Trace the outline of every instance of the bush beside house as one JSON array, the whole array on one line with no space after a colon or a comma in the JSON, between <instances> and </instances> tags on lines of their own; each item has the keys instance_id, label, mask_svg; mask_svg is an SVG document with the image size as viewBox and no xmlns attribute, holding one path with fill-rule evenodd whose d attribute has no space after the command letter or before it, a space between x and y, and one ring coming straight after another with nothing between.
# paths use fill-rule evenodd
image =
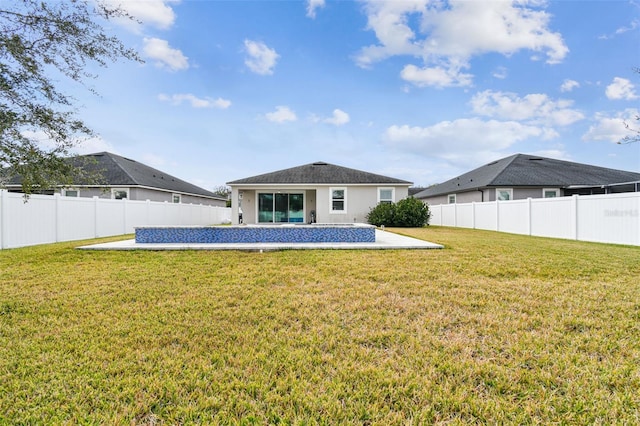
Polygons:
<instances>
[{"instance_id":1,"label":"bush beside house","mask_svg":"<svg viewBox=\"0 0 640 426\"><path fill-rule=\"evenodd\" d=\"M368 223L378 226L403 227L422 227L429 224L429 220L431 216L428 205L417 199L412 197L408 197L396 203L381 203L371 209L367 216Z\"/></svg>"}]
</instances>

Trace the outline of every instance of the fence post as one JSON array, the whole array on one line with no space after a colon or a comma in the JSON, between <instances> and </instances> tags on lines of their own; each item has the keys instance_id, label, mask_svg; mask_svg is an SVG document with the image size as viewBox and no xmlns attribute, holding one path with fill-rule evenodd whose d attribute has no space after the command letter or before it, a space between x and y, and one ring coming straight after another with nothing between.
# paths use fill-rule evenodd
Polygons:
<instances>
[{"instance_id":1,"label":"fence post","mask_svg":"<svg viewBox=\"0 0 640 426\"><path fill-rule=\"evenodd\" d=\"M578 195L572 195L572 200L570 213L572 222L572 235L573 239L578 240Z\"/></svg>"},{"instance_id":2,"label":"fence post","mask_svg":"<svg viewBox=\"0 0 640 426\"><path fill-rule=\"evenodd\" d=\"M9 220L8 213L8 191L0 189L0 249L4 249L8 247L8 224Z\"/></svg>"},{"instance_id":3,"label":"fence post","mask_svg":"<svg viewBox=\"0 0 640 426\"><path fill-rule=\"evenodd\" d=\"M496 204L496 231L500 232L500 202L497 198L495 202Z\"/></svg>"}]
</instances>

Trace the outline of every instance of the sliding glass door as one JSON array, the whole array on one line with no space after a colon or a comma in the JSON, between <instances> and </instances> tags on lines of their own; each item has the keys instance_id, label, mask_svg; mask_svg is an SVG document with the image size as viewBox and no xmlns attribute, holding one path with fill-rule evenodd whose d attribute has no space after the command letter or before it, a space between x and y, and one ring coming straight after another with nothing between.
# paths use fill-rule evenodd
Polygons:
<instances>
[{"instance_id":1,"label":"sliding glass door","mask_svg":"<svg viewBox=\"0 0 640 426\"><path fill-rule=\"evenodd\" d=\"M300 193L295 194L283 193L258 193L258 219L259 223L304 223L304 195Z\"/></svg>"}]
</instances>

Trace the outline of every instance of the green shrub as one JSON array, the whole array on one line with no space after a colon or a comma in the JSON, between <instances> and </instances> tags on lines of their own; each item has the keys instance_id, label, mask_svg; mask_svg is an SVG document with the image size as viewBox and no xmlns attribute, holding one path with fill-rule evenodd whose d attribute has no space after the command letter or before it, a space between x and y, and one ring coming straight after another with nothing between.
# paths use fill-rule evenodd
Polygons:
<instances>
[{"instance_id":1,"label":"green shrub","mask_svg":"<svg viewBox=\"0 0 640 426\"><path fill-rule=\"evenodd\" d=\"M367 216L367 221L371 224L378 226L391 226L394 221L396 206L394 203L380 203L375 207L371 209Z\"/></svg>"},{"instance_id":2,"label":"green shrub","mask_svg":"<svg viewBox=\"0 0 640 426\"><path fill-rule=\"evenodd\" d=\"M422 227L428 224L431 214L426 204L419 200L412 197L408 197L396 203L382 203L371 209L367 216L367 221L371 224L378 226L407 227Z\"/></svg>"}]
</instances>

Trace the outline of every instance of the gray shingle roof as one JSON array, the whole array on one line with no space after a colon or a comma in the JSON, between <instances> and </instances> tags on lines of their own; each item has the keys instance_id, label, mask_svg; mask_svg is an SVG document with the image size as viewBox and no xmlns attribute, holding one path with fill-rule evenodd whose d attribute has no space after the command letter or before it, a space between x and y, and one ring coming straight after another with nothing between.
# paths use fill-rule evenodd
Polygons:
<instances>
[{"instance_id":1,"label":"gray shingle roof","mask_svg":"<svg viewBox=\"0 0 640 426\"><path fill-rule=\"evenodd\" d=\"M76 157L81 161L88 159L83 166L90 170L97 170L101 172L101 181L110 186L141 186L160 189L179 193L192 194L210 198L225 199L207 190L139 162L108 152L102 152ZM75 182L75 184L80 185L86 184L86 182Z\"/></svg>"},{"instance_id":2,"label":"gray shingle roof","mask_svg":"<svg viewBox=\"0 0 640 426\"><path fill-rule=\"evenodd\" d=\"M472 190L488 187L559 187L564 188L575 185L606 185L640 180L640 173L618 170L578 163L523 154L517 154L492 162L440 184L436 185L416 194L416 198L423 198Z\"/></svg>"},{"instance_id":3,"label":"gray shingle roof","mask_svg":"<svg viewBox=\"0 0 640 426\"><path fill-rule=\"evenodd\" d=\"M317 162L286 169L228 182L227 185L254 184L340 184L346 185L353 184L390 184L411 185L411 182L394 178L339 166L322 162Z\"/></svg>"}]
</instances>

